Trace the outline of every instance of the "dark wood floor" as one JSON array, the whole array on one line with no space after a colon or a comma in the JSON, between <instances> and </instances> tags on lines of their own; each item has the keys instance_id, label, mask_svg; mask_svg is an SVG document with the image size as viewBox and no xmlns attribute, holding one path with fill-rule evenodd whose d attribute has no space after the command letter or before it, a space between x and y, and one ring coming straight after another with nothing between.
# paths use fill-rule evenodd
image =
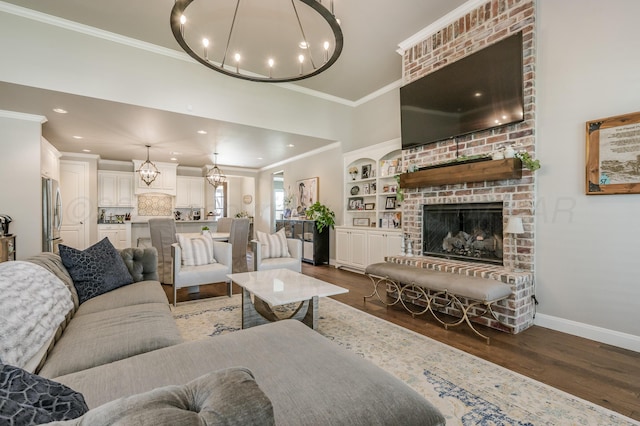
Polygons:
<instances>
[{"instance_id":1,"label":"dark wood floor","mask_svg":"<svg viewBox=\"0 0 640 426\"><path fill-rule=\"evenodd\" d=\"M490 346L465 326L461 326L446 330L428 314L415 319L402 308L387 308L375 299L362 300L364 296L370 294L372 289L370 280L364 275L327 266L313 266L303 263L303 273L349 289L349 293L332 297L337 300L363 311L454 347L536 380L637 420L640 420L640 353L631 351L535 326L515 336L478 325L479 330L491 338ZM178 291L178 301L208 297L224 294L224 285L202 286L200 294L188 295L185 288ZM172 300L171 287L165 286L168 297ZM234 287L234 294L241 290Z\"/></svg>"}]
</instances>

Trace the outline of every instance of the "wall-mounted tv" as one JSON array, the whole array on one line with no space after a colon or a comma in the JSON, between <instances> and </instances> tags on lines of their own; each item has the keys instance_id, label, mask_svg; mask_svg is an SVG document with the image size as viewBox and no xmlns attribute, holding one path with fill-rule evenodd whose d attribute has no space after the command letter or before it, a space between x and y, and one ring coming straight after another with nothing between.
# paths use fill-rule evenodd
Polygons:
<instances>
[{"instance_id":1,"label":"wall-mounted tv","mask_svg":"<svg viewBox=\"0 0 640 426\"><path fill-rule=\"evenodd\" d=\"M524 120L523 67L523 52L522 31L428 74L400 88L402 148L408 148L440 141L475 132L518 122Z\"/></svg>"}]
</instances>

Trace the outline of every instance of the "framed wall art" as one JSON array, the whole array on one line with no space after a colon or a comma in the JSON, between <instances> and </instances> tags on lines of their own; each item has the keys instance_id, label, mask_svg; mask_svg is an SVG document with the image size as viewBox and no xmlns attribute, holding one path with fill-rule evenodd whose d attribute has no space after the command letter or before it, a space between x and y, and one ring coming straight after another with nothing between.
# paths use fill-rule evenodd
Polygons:
<instances>
[{"instance_id":1,"label":"framed wall art","mask_svg":"<svg viewBox=\"0 0 640 426\"><path fill-rule=\"evenodd\" d=\"M296 184L298 200L298 204L299 210L305 211L311 205L318 201L318 190L319 178L315 177L297 181Z\"/></svg>"},{"instance_id":2,"label":"framed wall art","mask_svg":"<svg viewBox=\"0 0 640 426\"><path fill-rule=\"evenodd\" d=\"M625 194L640 194L640 112L628 114L590 121L586 123L586 195Z\"/></svg>"}]
</instances>

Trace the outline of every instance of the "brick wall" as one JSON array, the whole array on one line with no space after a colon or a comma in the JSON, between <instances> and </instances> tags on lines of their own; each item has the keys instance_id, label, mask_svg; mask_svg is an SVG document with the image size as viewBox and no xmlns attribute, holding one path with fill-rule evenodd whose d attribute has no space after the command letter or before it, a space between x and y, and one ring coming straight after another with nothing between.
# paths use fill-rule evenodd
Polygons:
<instances>
[{"instance_id":1,"label":"brick wall","mask_svg":"<svg viewBox=\"0 0 640 426\"><path fill-rule=\"evenodd\" d=\"M404 52L403 60L403 79L406 84L494 43L519 31L523 31L524 121L519 123L458 138L459 155L468 156L492 152L510 144L518 144L517 149L525 149L535 159L535 0L490 0L430 35ZM535 230L534 215L536 174L524 168L522 179L437 186L405 190L405 199L402 204L403 216L403 230L414 242L414 247L422 247L422 204L437 204L487 202L503 202L504 226L511 215L522 216L525 234L518 236L517 245L518 265L526 273L512 299L505 303L506 314L518 332L533 324L533 309L531 297L533 293L533 271L535 251ZM456 158L456 141L450 140L402 151L404 171L411 163L421 167L444 162ZM515 263L516 253L512 238L504 237L504 262L507 266ZM469 262L470 269L486 270L486 266Z\"/></svg>"},{"instance_id":2,"label":"brick wall","mask_svg":"<svg viewBox=\"0 0 640 426\"><path fill-rule=\"evenodd\" d=\"M525 100L523 122L497 129L480 132L458 138L459 154L467 156L493 152L509 144L518 144L535 158L535 17L533 0L492 0L446 26L404 52L404 83L408 83L519 31L523 31L524 92ZM437 204L477 202L503 202L505 226L509 216L518 215L523 219L525 234L517 236L518 258L521 269L532 272L534 261L534 232L535 174L524 168L522 179L449 185L405 190L405 199L403 203L403 228L414 242L414 247L421 247L422 204ZM403 165L415 164L419 167L441 163L456 158L456 144L452 139L403 151ZM504 238L505 264L514 261L515 252L511 238Z\"/></svg>"}]
</instances>

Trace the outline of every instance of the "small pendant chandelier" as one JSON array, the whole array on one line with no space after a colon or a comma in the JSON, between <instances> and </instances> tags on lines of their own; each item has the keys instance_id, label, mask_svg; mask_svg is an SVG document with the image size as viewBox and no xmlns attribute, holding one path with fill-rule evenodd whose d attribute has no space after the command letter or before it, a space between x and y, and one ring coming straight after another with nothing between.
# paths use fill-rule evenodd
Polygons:
<instances>
[{"instance_id":1,"label":"small pendant chandelier","mask_svg":"<svg viewBox=\"0 0 640 426\"><path fill-rule=\"evenodd\" d=\"M206 176L207 181L216 189L227 181L227 177L223 173L217 164L217 157L218 153L214 153L215 158L214 161L214 167L208 170Z\"/></svg>"},{"instance_id":2,"label":"small pendant chandelier","mask_svg":"<svg viewBox=\"0 0 640 426\"><path fill-rule=\"evenodd\" d=\"M138 173L147 186L150 186L152 182L156 179L160 172L155 165L155 164L150 161L149 156L149 151L150 145L146 145L147 151L147 159L140 167L136 172Z\"/></svg>"}]
</instances>

